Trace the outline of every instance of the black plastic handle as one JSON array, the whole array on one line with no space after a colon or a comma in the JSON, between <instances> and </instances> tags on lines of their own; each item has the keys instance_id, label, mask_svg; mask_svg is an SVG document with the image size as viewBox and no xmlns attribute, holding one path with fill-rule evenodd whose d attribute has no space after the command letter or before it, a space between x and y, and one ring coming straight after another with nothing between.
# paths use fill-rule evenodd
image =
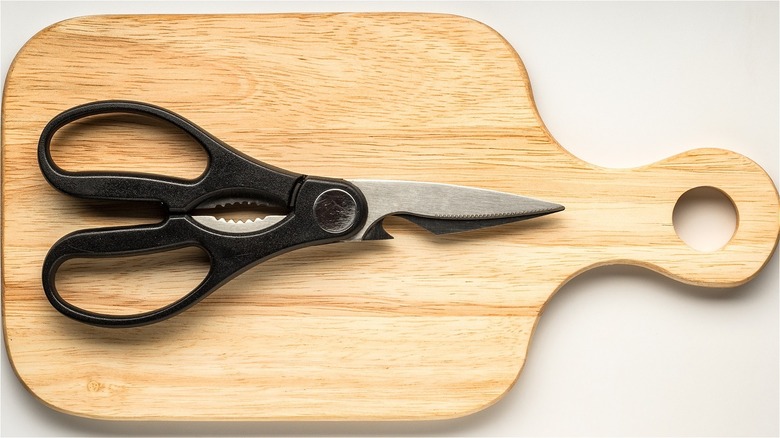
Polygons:
<instances>
[{"instance_id":1,"label":"black plastic handle","mask_svg":"<svg viewBox=\"0 0 780 438\"><path fill-rule=\"evenodd\" d=\"M160 201L173 213L186 211L194 207L208 197L219 192L242 192L260 197L274 205L289 206L296 185L302 176L258 161L228 146L185 118L160 107L140 102L117 100L108 100L89 103L71 108L53 118L43 129L38 146L38 160L42 173L52 186L68 194L84 198L101 199ZM61 128L77 120L91 116L118 113L145 115L165 121L180 129L194 139L207 152L209 163L204 173L192 181L132 172L70 172L58 167L51 157L50 146L55 133Z\"/></svg>"},{"instance_id":2,"label":"black plastic handle","mask_svg":"<svg viewBox=\"0 0 780 438\"><path fill-rule=\"evenodd\" d=\"M87 324L108 327L129 327L145 325L166 319L190 307L248 268L270 258L301 247L329 243L347 238L358 231L366 220L367 208L364 196L354 185L342 180L303 176L259 162L226 145L184 118L165 109L144 103L127 101L101 101L75 107L58 115L45 126L39 142L38 155L42 173L53 186L68 194L83 198L129 200L156 200L168 206L169 217L161 224L76 231L62 238L53 245L43 262L42 279L44 291L51 304L64 315ZM67 172L53 162L50 152L51 141L57 130L74 121L88 116L108 113L129 113L146 115L164 120L183 130L204 147L209 157L209 164L204 174L192 181L126 172ZM201 247L210 257L210 270L200 284L174 302L152 311L131 315L112 315L93 312L74 305L63 298L56 288L56 272L62 264L71 258L116 257L172 250L189 246ZM231 233L207 228L197 222L187 213L205 199L238 193L257 196L270 203L286 206L292 210L284 220L269 228L252 233ZM345 193L353 200L354 214L349 227L333 227L316 205L328 207L328 202L317 204L322 194L331 191Z\"/></svg>"},{"instance_id":3,"label":"black plastic handle","mask_svg":"<svg viewBox=\"0 0 780 438\"><path fill-rule=\"evenodd\" d=\"M344 239L357 232L365 222L367 209L362 193L347 182L320 178L308 178L301 184L293 212L273 227L252 234L233 234L205 228L186 215L176 215L159 224L119 228L108 228L78 231L65 236L54 244L44 260L42 272L43 289L51 305L64 315L81 322L101 327L134 327L161 321L182 312L198 302L236 276L258 263L301 247L324 244ZM60 295L56 287L56 272L64 262L73 258L112 257L153 253L181 248L194 245L205 250L210 259L210 269L201 283L176 301L153 311L130 315L116 315L97 313L75 306ZM356 219L348 229L336 232L323 229L313 207L320 194L332 189L343 190L356 200Z\"/></svg>"},{"instance_id":4,"label":"black plastic handle","mask_svg":"<svg viewBox=\"0 0 780 438\"><path fill-rule=\"evenodd\" d=\"M73 258L86 258L134 255L172 250L189 246L203 246L194 229L186 220L184 216L175 216L159 224L120 228L108 228L78 231L65 236L54 244L44 260L42 281L45 294L53 307L70 318L93 325L112 327L129 327L147 324L164 319L187 308L199 300L203 292L217 287L218 274L224 269L215 269L214 262L220 263L207 251L213 265L202 282L190 293L170 304L154 311L131 315L110 315L93 312L71 304L60 295L56 287L56 274L60 266L66 261Z\"/></svg>"}]
</instances>

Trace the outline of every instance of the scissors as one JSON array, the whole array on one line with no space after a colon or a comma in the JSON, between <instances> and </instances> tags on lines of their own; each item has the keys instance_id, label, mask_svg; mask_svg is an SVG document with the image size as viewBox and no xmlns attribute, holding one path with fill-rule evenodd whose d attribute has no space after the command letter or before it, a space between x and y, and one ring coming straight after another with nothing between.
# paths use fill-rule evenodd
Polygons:
<instances>
[{"instance_id":1,"label":"scissors","mask_svg":"<svg viewBox=\"0 0 780 438\"><path fill-rule=\"evenodd\" d=\"M564 210L562 205L512 194L477 188L429 182L383 180L347 180L297 174L256 160L227 145L185 118L164 108L142 102L110 100L89 103L71 108L54 117L43 129L38 146L38 161L43 175L52 186L69 195L91 199L159 202L168 212L161 223L122 227L99 228L76 231L61 238L51 247L44 260L42 270L43 289L52 306L67 317L87 324L105 327L135 327L162 321L187 309L247 269L268 259L299 248L336 242L392 239L382 226L383 219L389 216L400 216L435 234L443 234L473 230L541 216ZM112 113L135 114L159 119L180 129L206 150L208 161L207 170L193 180L131 172L72 172L64 170L54 163L50 151L53 136L60 128L85 117ZM174 302L152 311L128 315L116 315L93 312L74 305L61 297L55 285L56 270L71 258L118 257L179 249L196 245L206 252L210 260L210 268L203 280L191 291ZM213 208L236 202L245 202L282 209L286 213L245 221L229 221L207 213Z\"/></svg>"}]
</instances>

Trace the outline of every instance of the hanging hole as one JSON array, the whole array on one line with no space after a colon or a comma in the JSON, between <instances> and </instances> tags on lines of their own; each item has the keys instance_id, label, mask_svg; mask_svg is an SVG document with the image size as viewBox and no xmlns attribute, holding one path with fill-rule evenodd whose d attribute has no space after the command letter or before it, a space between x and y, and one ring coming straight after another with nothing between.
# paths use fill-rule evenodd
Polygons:
<instances>
[{"instance_id":1,"label":"hanging hole","mask_svg":"<svg viewBox=\"0 0 780 438\"><path fill-rule=\"evenodd\" d=\"M736 208L730 198L721 190L711 187L698 187L687 191L678 199L673 212L673 225L678 236L691 248L704 252L713 252L725 246L735 233L737 224L737 213Z\"/></svg>"}]
</instances>

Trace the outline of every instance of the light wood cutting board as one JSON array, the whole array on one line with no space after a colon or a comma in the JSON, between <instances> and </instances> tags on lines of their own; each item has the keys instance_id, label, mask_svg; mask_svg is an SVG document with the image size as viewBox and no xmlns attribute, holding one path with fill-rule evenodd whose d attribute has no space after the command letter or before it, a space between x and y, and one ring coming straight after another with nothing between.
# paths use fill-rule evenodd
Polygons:
<instances>
[{"instance_id":1,"label":"light wood cutting board","mask_svg":"<svg viewBox=\"0 0 780 438\"><path fill-rule=\"evenodd\" d=\"M482 24L456 16L407 14L338 14L334 15L169 16L100 16L67 20L38 33L19 53L8 75L3 104L3 322L9 356L20 379L43 402L59 410L84 416L120 419L434 419L465 415L493 404L513 385L522 367L531 334L545 303L569 278L592 267L620 263L643 266L684 282L715 287L735 286L751 279L774 252L778 236L778 193L761 167L739 154L715 149L694 150L639 169L602 169L571 156L548 134L534 106L527 76L518 55L497 33ZM71 106L102 99L129 99L154 103L180 113L229 144L262 161L301 173L346 178L408 179L469 185L517 193L563 204L567 211L539 219L455 236L436 237L400 220L387 223L396 240L350 245L332 245L293 252L251 269L184 314L157 325L127 330L96 329L63 318L46 301L40 286L40 264L50 245L66 233L83 228L157 221L156 209L126 210L115 204L78 200L58 193L40 176L35 155L38 137L47 120ZM106 125L85 122L57 137L53 153L58 163L69 170L123 169L194 177L206 166L202 152L167 126L124 117ZM206 262L195 249L170 255L68 263L58 279L63 295L96 311L123 309L133 312L157 306L192 288L205 274ZM703 186L721 189L738 210L738 229L727 246L707 254L688 247L675 233L671 217L677 199L690 189Z\"/></svg>"}]
</instances>

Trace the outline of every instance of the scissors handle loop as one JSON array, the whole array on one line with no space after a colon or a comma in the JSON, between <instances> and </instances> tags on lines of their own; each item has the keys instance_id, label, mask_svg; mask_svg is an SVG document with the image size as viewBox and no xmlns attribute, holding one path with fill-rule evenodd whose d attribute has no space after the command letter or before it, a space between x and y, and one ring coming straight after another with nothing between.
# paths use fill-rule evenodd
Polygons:
<instances>
[{"instance_id":1,"label":"scissors handle loop","mask_svg":"<svg viewBox=\"0 0 780 438\"><path fill-rule=\"evenodd\" d=\"M355 185L343 180L298 175L255 160L226 145L184 118L162 108L138 102L104 101L75 107L55 117L43 130L39 144L39 164L46 179L56 188L68 194L84 198L130 200L158 200L168 207L168 217L158 224L81 230L64 236L53 245L43 261L42 283L45 294L52 306L64 315L81 322L102 327L134 327L162 321L187 309L233 278L256 264L294 249L344 240L359 231L367 219L366 199ZM142 114L163 119L182 129L204 147L209 157L209 164L205 173L193 181L125 172L68 172L58 167L51 158L50 145L56 131L71 122L92 115L118 112ZM116 315L93 312L75 305L62 297L56 286L56 273L65 261L75 258L118 257L167 251L191 246L199 247L208 254L210 269L200 284L177 300L156 310L130 315ZM287 207L290 211L286 217L268 228L252 232L233 232L207 227L195 220L190 213L201 201L237 191L254 194L261 198Z\"/></svg>"},{"instance_id":2,"label":"scissors handle loop","mask_svg":"<svg viewBox=\"0 0 780 438\"><path fill-rule=\"evenodd\" d=\"M289 206L292 194L302 175L290 172L253 159L217 139L203 129L181 116L163 108L146 103L120 100L108 100L89 103L71 108L54 117L43 129L38 146L38 160L42 173L52 186L70 195L94 199L160 201L173 213L192 209L206 198L221 190L233 190L262 197L272 205ZM187 180L135 172L72 172L60 168L52 158L50 149L55 133L63 127L80 119L103 114L134 114L155 118L171 124L188 135L206 151L209 163L203 174L193 180Z\"/></svg>"}]
</instances>

